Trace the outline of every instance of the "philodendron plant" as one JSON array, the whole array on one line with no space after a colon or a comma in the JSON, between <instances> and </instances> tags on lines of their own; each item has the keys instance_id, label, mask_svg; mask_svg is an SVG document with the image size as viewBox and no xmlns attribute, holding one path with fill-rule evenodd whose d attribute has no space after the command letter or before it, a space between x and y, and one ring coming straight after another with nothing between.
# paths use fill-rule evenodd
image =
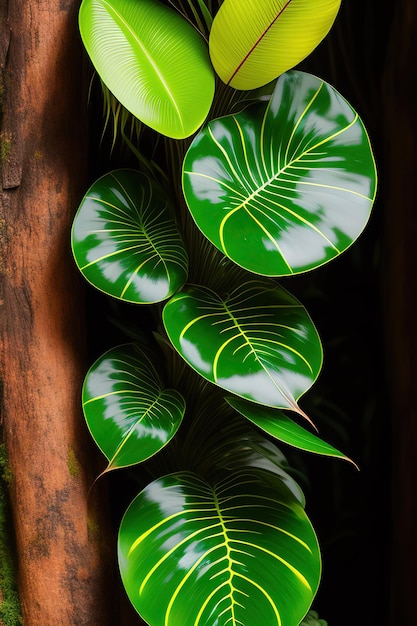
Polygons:
<instances>
[{"instance_id":1,"label":"philodendron plant","mask_svg":"<svg viewBox=\"0 0 417 626\"><path fill-rule=\"evenodd\" d=\"M277 443L329 457L351 460L320 437L299 401L319 377L323 358L321 340L305 306L282 286L278 279L313 270L337 257L353 244L368 222L376 191L376 168L366 128L352 106L328 82L295 68L331 30L341 0L167 0L82 0L79 16L81 38L104 89L145 132L133 148L138 157L138 169L123 167L102 174L85 193L72 225L72 248L76 263L85 280L111 298L148 307L154 320L147 335L108 350L87 371L82 393L83 411L92 436L107 459L106 471L137 466L152 477L126 510L119 527L118 554L121 578L129 599L144 621L153 626L294 626L324 622L310 609L320 582L321 560L318 540L305 510L305 499Z\"/></svg>"}]
</instances>

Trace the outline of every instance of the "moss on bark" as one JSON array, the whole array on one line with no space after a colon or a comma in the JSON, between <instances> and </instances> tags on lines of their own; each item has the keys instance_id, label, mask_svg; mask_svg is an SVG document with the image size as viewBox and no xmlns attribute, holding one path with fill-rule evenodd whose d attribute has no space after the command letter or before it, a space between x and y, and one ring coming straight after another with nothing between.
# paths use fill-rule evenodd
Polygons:
<instances>
[{"instance_id":1,"label":"moss on bark","mask_svg":"<svg viewBox=\"0 0 417 626\"><path fill-rule=\"evenodd\" d=\"M12 477L8 464L6 450L4 444L0 444L0 626L19 626L23 624L21 610L20 602L17 589L15 573L15 557L14 544L10 514L10 510L8 498L8 488L11 481Z\"/></svg>"}]
</instances>

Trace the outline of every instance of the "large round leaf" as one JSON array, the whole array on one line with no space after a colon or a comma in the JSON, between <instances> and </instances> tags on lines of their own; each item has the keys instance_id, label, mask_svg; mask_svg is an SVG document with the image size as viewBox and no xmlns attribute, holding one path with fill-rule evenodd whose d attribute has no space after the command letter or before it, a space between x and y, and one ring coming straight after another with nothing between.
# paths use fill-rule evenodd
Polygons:
<instances>
[{"instance_id":1,"label":"large round leaf","mask_svg":"<svg viewBox=\"0 0 417 626\"><path fill-rule=\"evenodd\" d=\"M338 450L317 436L302 427L291 419L282 411L248 402L240 398L231 397L226 399L231 406L257 426L276 439L302 450L326 456L335 457L351 461L348 457Z\"/></svg>"},{"instance_id":2,"label":"large round leaf","mask_svg":"<svg viewBox=\"0 0 417 626\"><path fill-rule=\"evenodd\" d=\"M196 131L205 119L210 108L214 93L214 74L205 42L195 29L176 12L155 0L83 0L79 14L80 31L84 45L98 74L104 83L126 109L147 125L162 134L177 139L187 137Z\"/></svg>"},{"instance_id":3,"label":"large round leaf","mask_svg":"<svg viewBox=\"0 0 417 626\"><path fill-rule=\"evenodd\" d=\"M238 287L224 298L205 287L187 286L167 302L163 311L163 319L169 338L182 357L204 378L237 395L262 404L301 412L296 401L314 383L322 364L322 348L317 332L307 312L298 300L272 281L262 280L253 280Z\"/></svg>"},{"instance_id":4,"label":"large round leaf","mask_svg":"<svg viewBox=\"0 0 417 626\"><path fill-rule=\"evenodd\" d=\"M185 406L182 396L175 390L166 389L157 370L158 365L154 354L136 344L126 344L109 350L96 361L89 370L85 378L82 393L82 405L86 421L92 436L103 453L109 461L108 470L132 465L144 461L162 449L175 434L183 418Z\"/></svg>"},{"instance_id":5,"label":"large round leaf","mask_svg":"<svg viewBox=\"0 0 417 626\"><path fill-rule=\"evenodd\" d=\"M187 276L187 256L166 195L147 175L133 170L123 169L113 171L101 177L90 187L82 201L75 217L72 229L72 247L75 260L81 272L90 283L107 294L126 301L137 303L152 303L166 299L183 285Z\"/></svg>"},{"instance_id":6,"label":"large round leaf","mask_svg":"<svg viewBox=\"0 0 417 626\"><path fill-rule=\"evenodd\" d=\"M187 204L196 223L208 239L234 262L251 271L268 276L284 276L313 269L337 256L352 244L367 224L376 191L376 168L367 133L358 115L337 91L319 78L303 72L291 71L279 78L269 104L255 105L236 115L230 115L211 122L196 136L186 155L183 170L183 186Z\"/></svg>"},{"instance_id":7,"label":"large round leaf","mask_svg":"<svg viewBox=\"0 0 417 626\"><path fill-rule=\"evenodd\" d=\"M223 82L237 89L252 89L266 84L278 76L296 65L309 55L328 33L337 15L342 0L224 0L214 20L210 34L210 54L213 65Z\"/></svg>"},{"instance_id":8,"label":"large round leaf","mask_svg":"<svg viewBox=\"0 0 417 626\"><path fill-rule=\"evenodd\" d=\"M241 469L212 487L194 474L184 473L164 477L152 483L136 497L125 514L120 527L118 545L120 570L124 586L133 605L147 623L153 626L261 626L297 626L308 610L317 589L321 571L320 553L314 531L302 507L278 477L263 471Z\"/></svg>"}]
</instances>

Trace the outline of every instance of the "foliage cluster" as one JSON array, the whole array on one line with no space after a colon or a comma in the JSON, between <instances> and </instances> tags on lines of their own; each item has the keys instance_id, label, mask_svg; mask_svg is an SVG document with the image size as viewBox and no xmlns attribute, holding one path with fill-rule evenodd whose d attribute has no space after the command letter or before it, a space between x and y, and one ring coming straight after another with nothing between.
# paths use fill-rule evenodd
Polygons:
<instances>
[{"instance_id":1,"label":"foliage cluster","mask_svg":"<svg viewBox=\"0 0 417 626\"><path fill-rule=\"evenodd\" d=\"M103 174L89 187L74 218L72 247L76 264L87 281L110 298L149 310L150 328L135 330L134 341L110 348L95 361L85 377L82 400L87 426L108 461L106 471L139 466L149 477L123 515L117 540L121 579L132 605L150 626L185 624L277 624L281 626L322 623L310 609L321 578L320 545L306 512L304 495L278 443L311 453L348 460L344 454L318 436L316 427L299 402L321 372L323 353L319 335L304 305L283 287L279 280L312 271L336 258L354 243L367 224L376 193L375 164L367 132L357 112L332 86L316 76L294 69L326 36L337 16L341 0L257 0L162 2L155 0L83 0L80 10L80 31L85 48L103 85L108 115L137 159L137 169L119 167Z\"/></svg>"}]
</instances>

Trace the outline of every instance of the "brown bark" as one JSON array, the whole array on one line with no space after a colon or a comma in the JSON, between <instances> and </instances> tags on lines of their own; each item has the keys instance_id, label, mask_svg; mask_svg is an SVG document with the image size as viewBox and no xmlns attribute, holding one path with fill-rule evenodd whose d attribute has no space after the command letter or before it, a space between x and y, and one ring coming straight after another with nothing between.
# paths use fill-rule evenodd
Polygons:
<instances>
[{"instance_id":1,"label":"brown bark","mask_svg":"<svg viewBox=\"0 0 417 626\"><path fill-rule=\"evenodd\" d=\"M384 163L382 187L385 207L385 239L383 248L385 252L384 281L383 285L387 356L386 363L391 396L393 461L392 498L393 537L391 549L391 608L390 625L411 626L415 625L415 584L417 580L417 462L416 458L417 438L417 416L416 393L417 367L417 269L416 252L417 230L417 189L416 166L417 155L415 91L415 60L416 56L417 8L413 0L404 0L395 6L396 11L388 54L382 103L384 115Z\"/></svg>"},{"instance_id":2,"label":"brown bark","mask_svg":"<svg viewBox=\"0 0 417 626\"><path fill-rule=\"evenodd\" d=\"M100 528L107 516L100 514L98 501L87 504L87 491L93 479L91 471L92 443L81 415L80 390L86 367L81 285L70 251L70 227L75 210L85 190L86 172L86 99L80 88L82 81L82 47L78 38L77 19L78 3L71 0L14 0L10 3L0 0L0 61L4 82L2 110L1 152L2 156L1 236L1 325L2 427L12 473L11 496L18 554L19 586L25 626L115 626L108 607L111 599L105 588L107 569L115 546L104 542Z\"/></svg>"}]
</instances>

